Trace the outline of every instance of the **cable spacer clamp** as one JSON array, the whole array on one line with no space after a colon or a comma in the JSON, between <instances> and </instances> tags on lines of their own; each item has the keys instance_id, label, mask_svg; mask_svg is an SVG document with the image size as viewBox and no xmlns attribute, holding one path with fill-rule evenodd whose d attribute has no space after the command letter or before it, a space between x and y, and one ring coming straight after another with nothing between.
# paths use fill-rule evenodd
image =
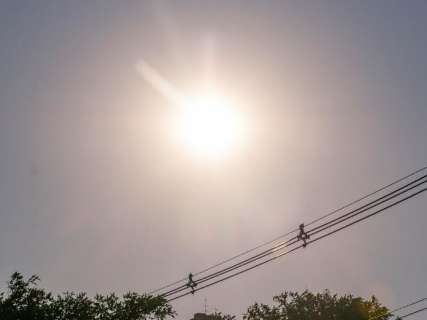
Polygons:
<instances>
[{"instance_id":1,"label":"cable spacer clamp","mask_svg":"<svg viewBox=\"0 0 427 320\"><path fill-rule=\"evenodd\" d=\"M197 284L193 279L193 275L191 272L188 277L188 280L187 287L191 288L191 293L194 294L195 292L195 288L197 285Z\"/></svg>"},{"instance_id":2,"label":"cable spacer clamp","mask_svg":"<svg viewBox=\"0 0 427 320\"><path fill-rule=\"evenodd\" d=\"M306 231L305 233L304 227L304 223L301 223L299 227L300 232L297 236L297 239L303 241L303 248L306 248L308 244L307 241L309 238L310 240L310 236Z\"/></svg>"}]
</instances>

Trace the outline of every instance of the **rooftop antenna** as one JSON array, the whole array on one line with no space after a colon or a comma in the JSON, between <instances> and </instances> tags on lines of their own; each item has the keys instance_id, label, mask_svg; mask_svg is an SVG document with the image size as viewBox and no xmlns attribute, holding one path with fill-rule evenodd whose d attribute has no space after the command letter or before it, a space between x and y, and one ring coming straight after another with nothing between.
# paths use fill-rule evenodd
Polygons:
<instances>
[{"instance_id":1,"label":"rooftop antenna","mask_svg":"<svg viewBox=\"0 0 427 320\"><path fill-rule=\"evenodd\" d=\"M205 296L204 301L204 313L207 314L207 299Z\"/></svg>"}]
</instances>

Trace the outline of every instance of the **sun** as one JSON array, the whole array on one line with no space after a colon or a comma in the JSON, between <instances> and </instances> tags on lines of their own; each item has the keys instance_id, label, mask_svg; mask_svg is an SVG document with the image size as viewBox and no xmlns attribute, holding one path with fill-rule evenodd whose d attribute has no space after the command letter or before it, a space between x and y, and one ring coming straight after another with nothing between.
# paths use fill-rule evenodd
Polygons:
<instances>
[{"instance_id":1,"label":"sun","mask_svg":"<svg viewBox=\"0 0 427 320\"><path fill-rule=\"evenodd\" d=\"M177 130L176 135L180 144L197 155L212 158L220 158L233 151L241 143L242 139L243 125L241 116L238 113L235 105L218 95L210 94L205 94L192 97L180 108L177 120Z\"/></svg>"},{"instance_id":2,"label":"sun","mask_svg":"<svg viewBox=\"0 0 427 320\"><path fill-rule=\"evenodd\" d=\"M136 68L139 74L156 90L170 102L172 106L177 108L174 110L176 118L175 120L173 134L179 143L180 148L186 149L198 156L208 159L215 159L222 158L242 146L248 132L246 119L238 111L238 106L229 99L227 99L216 91L216 87L211 85L208 81L204 90L193 96L188 96L178 89L149 64L146 61L142 60L136 64Z\"/></svg>"}]
</instances>

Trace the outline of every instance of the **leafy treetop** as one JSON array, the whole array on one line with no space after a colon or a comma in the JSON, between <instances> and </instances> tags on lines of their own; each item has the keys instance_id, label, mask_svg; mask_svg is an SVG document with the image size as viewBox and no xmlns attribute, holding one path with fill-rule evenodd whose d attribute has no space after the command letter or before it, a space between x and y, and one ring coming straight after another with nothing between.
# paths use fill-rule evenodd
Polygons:
<instances>
[{"instance_id":1,"label":"leafy treetop","mask_svg":"<svg viewBox=\"0 0 427 320\"><path fill-rule=\"evenodd\" d=\"M272 306L256 303L249 307L247 311L244 315L244 320L374 320L387 320L391 316L386 307L382 306L374 296L367 300L349 295L339 296L335 294L333 295L327 290L323 292L315 294L305 291L303 293L291 292L285 292L273 298L274 303Z\"/></svg>"},{"instance_id":2,"label":"leafy treetop","mask_svg":"<svg viewBox=\"0 0 427 320\"><path fill-rule=\"evenodd\" d=\"M84 293L67 292L61 295L56 296L42 289L38 288L39 276L32 276L26 280L20 273L14 272L8 284L6 292L0 292L0 319L5 320L145 320L152 319L163 320L168 317L174 317L176 314L164 298L130 292L125 294L120 298L114 294L102 295L98 294L92 300Z\"/></svg>"}]
</instances>

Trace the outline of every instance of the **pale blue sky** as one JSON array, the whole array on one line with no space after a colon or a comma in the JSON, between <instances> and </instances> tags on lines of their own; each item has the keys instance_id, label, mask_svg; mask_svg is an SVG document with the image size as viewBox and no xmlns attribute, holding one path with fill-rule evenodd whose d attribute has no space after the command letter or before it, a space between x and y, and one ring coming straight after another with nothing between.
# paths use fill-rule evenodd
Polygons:
<instances>
[{"instance_id":1,"label":"pale blue sky","mask_svg":"<svg viewBox=\"0 0 427 320\"><path fill-rule=\"evenodd\" d=\"M39 1L1 1L0 10L0 282L4 283L13 270L41 275L45 287L56 292L68 290L99 292L152 289L269 239L427 163L427 1ZM211 309L238 314L255 301L269 302L272 295L284 290L329 290L366 295L374 294L391 307L427 295L425 235L427 197L422 196L373 220L302 252L174 304L182 320L203 309L205 296ZM242 150L215 165L198 163L169 140L168 121L173 106L142 80L134 65L143 58L182 90L195 90L203 77L207 47L210 48L217 82L223 91L242 100L241 111L253 117L253 137Z\"/></svg>"}]
</instances>

